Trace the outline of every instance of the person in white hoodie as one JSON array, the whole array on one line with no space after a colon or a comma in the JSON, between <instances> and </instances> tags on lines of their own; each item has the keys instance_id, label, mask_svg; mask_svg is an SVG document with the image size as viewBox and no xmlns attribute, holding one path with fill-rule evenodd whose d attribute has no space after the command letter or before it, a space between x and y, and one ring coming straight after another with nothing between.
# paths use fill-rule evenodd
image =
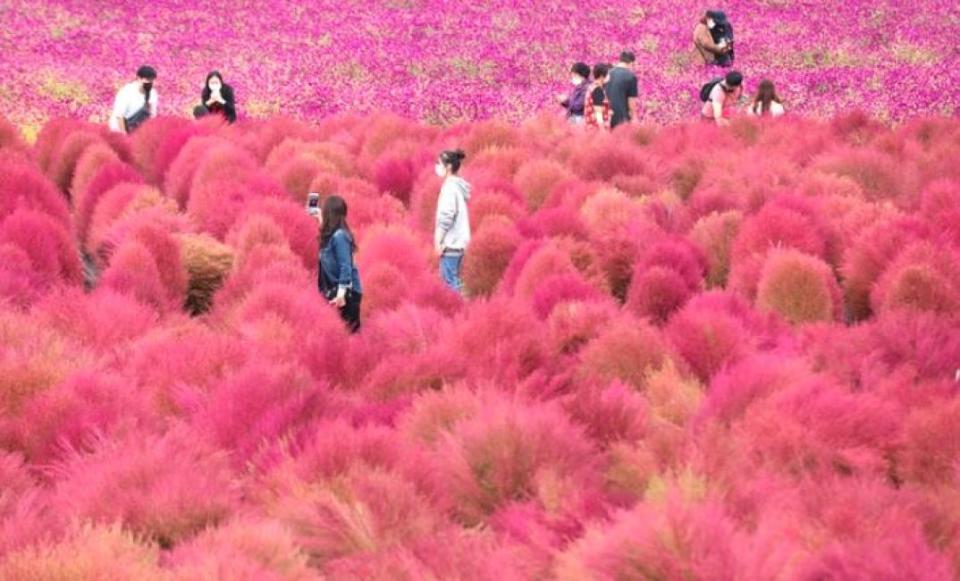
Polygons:
<instances>
[{"instance_id":1,"label":"person in white hoodie","mask_svg":"<svg viewBox=\"0 0 960 581\"><path fill-rule=\"evenodd\" d=\"M443 182L438 199L434 239L435 249L440 261L440 273L443 280L451 289L458 293L462 293L463 287L461 273L465 253L471 238L468 207L471 191L470 184L458 175L462 163L466 156L462 150L454 150L441 152L435 169L437 176L443 178Z\"/></svg>"}]
</instances>

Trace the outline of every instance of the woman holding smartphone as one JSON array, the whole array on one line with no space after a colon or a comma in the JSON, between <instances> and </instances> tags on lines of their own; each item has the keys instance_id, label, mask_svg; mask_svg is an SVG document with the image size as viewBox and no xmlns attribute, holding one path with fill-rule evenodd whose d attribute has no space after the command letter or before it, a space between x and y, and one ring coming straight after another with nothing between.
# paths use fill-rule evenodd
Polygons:
<instances>
[{"instance_id":1,"label":"woman holding smartphone","mask_svg":"<svg viewBox=\"0 0 960 581\"><path fill-rule=\"evenodd\" d=\"M354 237L347 223L347 204L341 197L334 195L326 199L317 218L320 227L319 290L332 306L337 307L350 332L355 333L360 329L360 309L362 298L362 289L358 271L354 262L354 255L356 248Z\"/></svg>"},{"instance_id":2,"label":"woman holding smartphone","mask_svg":"<svg viewBox=\"0 0 960 581\"><path fill-rule=\"evenodd\" d=\"M228 123L234 123L237 118L235 97L233 88L224 82L222 75L219 71L212 71L208 75L201 93L201 104L194 109L194 118L200 118L209 115L220 115L226 119Z\"/></svg>"}]
</instances>

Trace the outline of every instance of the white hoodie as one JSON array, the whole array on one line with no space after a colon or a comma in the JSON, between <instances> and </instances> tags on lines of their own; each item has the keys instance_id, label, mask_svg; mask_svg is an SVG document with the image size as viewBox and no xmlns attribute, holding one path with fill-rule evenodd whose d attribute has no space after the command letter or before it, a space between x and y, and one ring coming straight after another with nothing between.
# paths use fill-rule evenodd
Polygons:
<instances>
[{"instance_id":1,"label":"white hoodie","mask_svg":"<svg viewBox=\"0 0 960 581\"><path fill-rule=\"evenodd\" d=\"M458 176L448 176L442 185L438 200L434 241L436 246L444 250L465 250L470 242L471 234L467 204L470 198L471 188L468 182Z\"/></svg>"}]
</instances>

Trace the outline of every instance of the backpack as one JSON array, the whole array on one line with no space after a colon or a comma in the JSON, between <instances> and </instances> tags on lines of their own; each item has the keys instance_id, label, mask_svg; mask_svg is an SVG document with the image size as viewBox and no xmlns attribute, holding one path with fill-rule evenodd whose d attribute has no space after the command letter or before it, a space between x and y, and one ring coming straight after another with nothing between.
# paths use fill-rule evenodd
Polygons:
<instances>
[{"instance_id":1,"label":"backpack","mask_svg":"<svg viewBox=\"0 0 960 581\"><path fill-rule=\"evenodd\" d=\"M703 85L700 91L700 99L702 102L706 102L710 100L710 96L715 86L723 81L723 78L716 78Z\"/></svg>"}]
</instances>

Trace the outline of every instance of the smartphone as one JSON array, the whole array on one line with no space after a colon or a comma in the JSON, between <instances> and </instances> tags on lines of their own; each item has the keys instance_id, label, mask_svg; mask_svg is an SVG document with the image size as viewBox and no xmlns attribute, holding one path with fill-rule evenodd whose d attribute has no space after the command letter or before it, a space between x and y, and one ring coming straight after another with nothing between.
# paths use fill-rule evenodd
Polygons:
<instances>
[{"instance_id":1,"label":"smartphone","mask_svg":"<svg viewBox=\"0 0 960 581\"><path fill-rule=\"evenodd\" d=\"M319 214L320 210L319 203L320 197L319 193L312 192L308 194L307 205L307 211L311 216L315 216Z\"/></svg>"}]
</instances>

